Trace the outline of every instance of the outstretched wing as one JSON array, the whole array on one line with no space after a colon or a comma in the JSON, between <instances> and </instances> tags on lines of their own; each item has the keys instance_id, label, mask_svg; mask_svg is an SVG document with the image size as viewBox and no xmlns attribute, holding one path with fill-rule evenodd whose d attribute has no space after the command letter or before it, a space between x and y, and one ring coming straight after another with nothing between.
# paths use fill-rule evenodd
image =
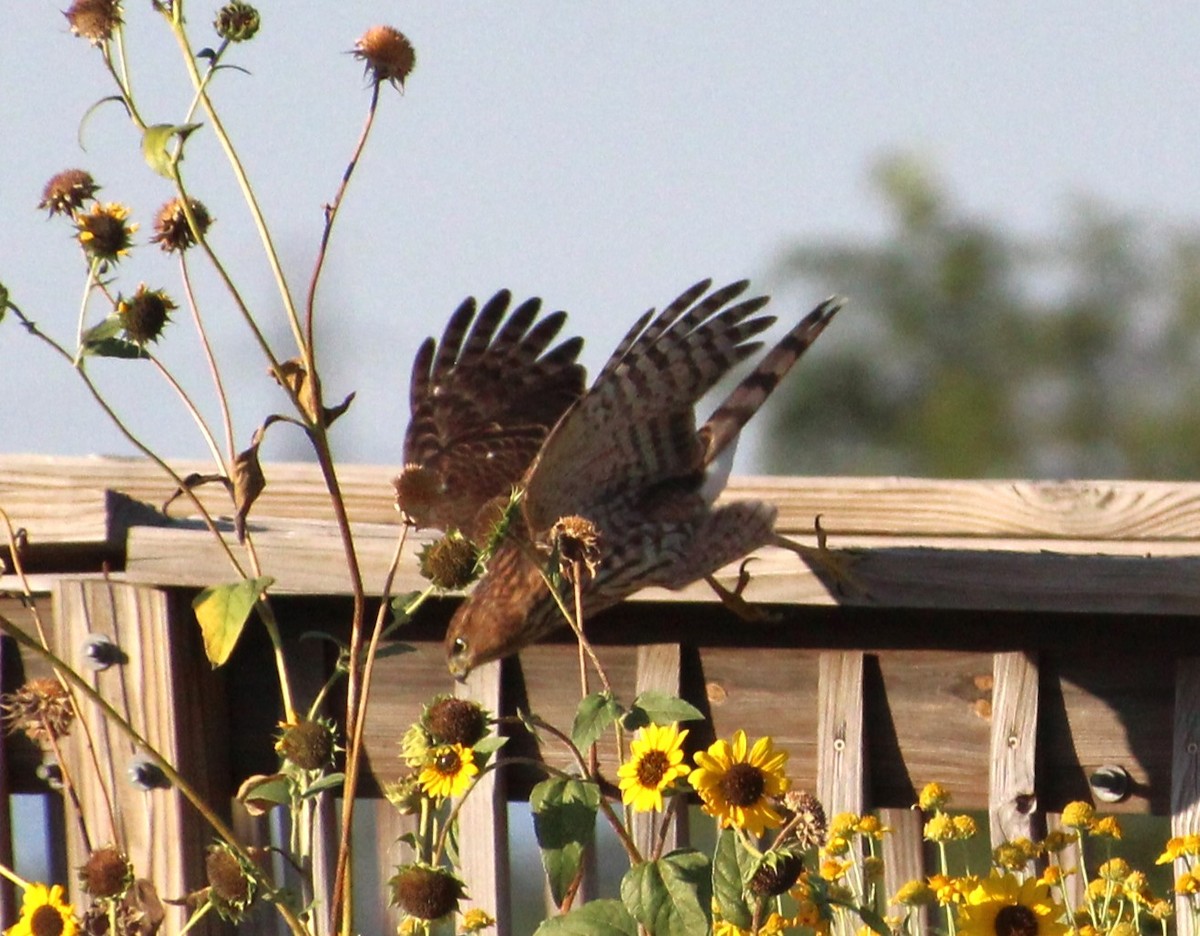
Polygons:
<instances>
[{"instance_id":1,"label":"outstretched wing","mask_svg":"<svg viewBox=\"0 0 1200 936\"><path fill-rule=\"evenodd\" d=\"M593 385L553 429L526 478L524 507L531 530L544 530L562 515L590 512L590 508L670 481L699 478L705 465L705 444L697 433L694 405L728 370L761 346L751 339L774 322L773 317L755 314L769 301L763 296L732 303L747 289L747 281L736 282L707 294L711 281L705 280L688 289L655 317L652 311L643 316L623 339Z\"/></svg>"},{"instance_id":2,"label":"outstretched wing","mask_svg":"<svg viewBox=\"0 0 1200 936\"><path fill-rule=\"evenodd\" d=\"M467 298L452 315L439 342L430 337L420 346L414 362L410 386L411 419L404 442L405 474L419 474L422 483L408 486L432 496L405 496L404 474L397 484L400 505L420 526L467 528L485 502L508 493L520 481L557 420L584 393L585 370L577 361L583 339L570 337L551 348L567 319L561 310L539 318L541 299L528 299L510 312L511 294L502 289L477 311L474 298Z\"/></svg>"}]
</instances>

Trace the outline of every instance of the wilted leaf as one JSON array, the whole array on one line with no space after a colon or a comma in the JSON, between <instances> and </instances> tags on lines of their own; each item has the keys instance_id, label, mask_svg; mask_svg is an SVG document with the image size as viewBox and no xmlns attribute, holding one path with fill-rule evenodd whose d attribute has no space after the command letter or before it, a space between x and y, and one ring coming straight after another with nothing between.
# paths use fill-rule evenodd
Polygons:
<instances>
[{"instance_id":1,"label":"wilted leaf","mask_svg":"<svg viewBox=\"0 0 1200 936\"><path fill-rule=\"evenodd\" d=\"M637 924L619 900L603 899L592 901L564 915L549 918L541 924L533 936L638 936Z\"/></svg>"},{"instance_id":2,"label":"wilted leaf","mask_svg":"<svg viewBox=\"0 0 1200 936\"><path fill-rule=\"evenodd\" d=\"M291 782L285 774L278 773L270 775L252 775L243 782L237 791L236 798L252 816L262 815L277 806L288 804L291 800Z\"/></svg>"},{"instance_id":3,"label":"wilted leaf","mask_svg":"<svg viewBox=\"0 0 1200 936\"><path fill-rule=\"evenodd\" d=\"M223 664L232 652L251 612L263 591L273 583L274 579L270 577L262 577L205 589L193 600L193 608L201 629L206 655L214 668Z\"/></svg>"},{"instance_id":4,"label":"wilted leaf","mask_svg":"<svg viewBox=\"0 0 1200 936\"><path fill-rule=\"evenodd\" d=\"M124 328L119 315L112 314L83 334L81 344L83 354L88 356L133 359L149 357L146 351L140 346L120 336Z\"/></svg>"},{"instance_id":5,"label":"wilted leaf","mask_svg":"<svg viewBox=\"0 0 1200 936\"><path fill-rule=\"evenodd\" d=\"M234 461L232 475L233 494L235 506L235 531L240 543L245 539L245 521L252 506L265 487L265 478L262 471L258 453L261 442L261 429L249 448L237 454Z\"/></svg>"},{"instance_id":6,"label":"wilted leaf","mask_svg":"<svg viewBox=\"0 0 1200 936\"><path fill-rule=\"evenodd\" d=\"M310 423L314 423L317 410L315 396L312 385L308 378L308 372L301 358L294 358L280 363L278 374L272 369L272 376L294 394L303 414Z\"/></svg>"},{"instance_id":7,"label":"wilted leaf","mask_svg":"<svg viewBox=\"0 0 1200 936\"><path fill-rule=\"evenodd\" d=\"M9 290L0 282L0 322L2 322L8 309L9 299Z\"/></svg>"},{"instance_id":8,"label":"wilted leaf","mask_svg":"<svg viewBox=\"0 0 1200 936\"><path fill-rule=\"evenodd\" d=\"M325 425L330 426L336 419L346 412L356 395L356 392L350 392L341 403L334 407L324 409Z\"/></svg>"},{"instance_id":9,"label":"wilted leaf","mask_svg":"<svg viewBox=\"0 0 1200 936\"><path fill-rule=\"evenodd\" d=\"M170 148L171 139L177 135L181 142L202 125L195 123L178 125L160 124L147 127L143 134L142 143L143 155L147 163L154 171L168 179L173 178L175 160Z\"/></svg>"},{"instance_id":10,"label":"wilted leaf","mask_svg":"<svg viewBox=\"0 0 1200 936\"><path fill-rule=\"evenodd\" d=\"M637 730L649 724L668 725L673 723L700 720L704 717L702 712L694 706L680 698L659 691L647 690L637 696L623 721L624 726L630 730Z\"/></svg>"},{"instance_id":11,"label":"wilted leaf","mask_svg":"<svg viewBox=\"0 0 1200 936\"><path fill-rule=\"evenodd\" d=\"M751 926L751 910L744 898L744 885L754 858L740 845L735 832L727 829L720 832L714 852L712 874L713 892L722 919L744 929Z\"/></svg>"},{"instance_id":12,"label":"wilted leaf","mask_svg":"<svg viewBox=\"0 0 1200 936\"><path fill-rule=\"evenodd\" d=\"M163 504L161 510L166 515L171 504L189 490L210 483L222 483L227 489L232 490L232 483L222 474L203 474L192 472L182 479L182 483Z\"/></svg>"},{"instance_id":13,"label":"wilted leaf","mask_svg":"<svg viewBox=\"0 0 1200 936\"><path fill-rule=\"evenodd\" d=\"M627 872L621 883L621 900L633 917L655 936L691 936L698 933L707 933L711 924L711 905L712 895L709 863L706 856L696 850L679 850L654 861L637 864Z\"/></svg>"},{"instance_id":14,"label":"wilted leaf","mask_svg":"<svg viewBox=\"0 0 1200 936\"><path fill-rule=\"evenodd\" d=\"M530 795L530 807L533 814L535 834L541 850L542 860L555 904L559 906L581 866L584 849L594 839L595 819L601 796L599 788L596 784L575 779L551 778L536 785Z\"/></svg>"},{"instance_id":15,"label":"wilted leaf","mask_svg":"<svg viewBox=\"0 0 1200 936\"><path fill-rule=\"evenodd\" d=\"M607 693L599 692L585 697L578 706L572 728L572 740L580 751L586 750L599 739L607 727L623 715L622 707Z\"/></svg>"}]
</instances>

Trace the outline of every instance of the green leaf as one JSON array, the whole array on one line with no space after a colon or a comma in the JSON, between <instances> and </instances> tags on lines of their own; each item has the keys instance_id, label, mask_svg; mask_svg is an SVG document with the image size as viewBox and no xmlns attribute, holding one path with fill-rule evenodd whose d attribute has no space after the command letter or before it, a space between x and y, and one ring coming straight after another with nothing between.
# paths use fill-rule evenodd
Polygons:
<instances>
[{"instance_id":1,"label":"green leaf","mask_svg":"<svg viewBox=\"0 0 1200 936\"><path fill-rule=\"evenodd\" d=\"M564 915L549 918L541 924L533 936L638 936L637 924L619 900L602 899L592 901Z\"/></svg>"},{"instance_id":2,"label":"green leaf","mask_svg":"<svg viewBox=\"0 0 1200 936\"><path fill-rule=\"evenodd\" d=\"M596 815L602 795L597 784L576 779L552 778L537 784L531 793L530 806L533 814L535 834L541 850L542 860L555 904L560 905L581 864L585 847L594 839Z\"/></svg>"},{"instance_id":3,"label":"green leaf","mask_svg":"<svg viewBox=\"0 0 1200 936\"><path fill-rule=\"evenodd\" d=\"M713 890L721 918L745 930L750 927L752 912L745 899L744 883L747 879L753 858L741 844L734 830L726 829L719 834L714 854L712 873Z\"/></svg>"},{"instance_id":4,"label":"green leaf","mask_svg":"<svg viewBox=\"0 0 1200 936\"><path fill-rule=\"evenodd\" d=\"M673 852L656 861L637 864L623 878L620 890L623 903L634 918L654 936L686 936L708 932L711 925L712 884L709 862L705 855L695 850L686 849Z\"/></svg>"},{"instance_id":5,"label":"green leaf","mask_svg":"<svg viewBox=\"0 0 1200 936\"><path fill-rule=\"evenodd\" d=\"M484 756L489 756L497 751L505 745L509 740L507 736L490 735L481 739L474 745L472 749L476 754Z\"/></svg>"},{"instance_id":6,"label":"green leaf","mask_svg":"<svg viewBox=\"0 0 1200 936\"><path fill-rule=\"evenodd\" d=\"M270 577L262 577L204 589L194 600L192 605L201 629L206 655L214 668L225 663L235 646L245 624L261 593L275 581Z\"/></svg>"},{"instance_id":7,"label":"green leaf","mask_svg":"<svg viewBox=\"0 0 1200 936\"><path fill-rule=\"evenodd\" d=\"M244 780L235 797L253 817L263 815L277 806L291 804L293 784L287 774L277 773L270 775L254 775Z\"/></svg>"},{"instance_id":8,"label":"green leaf","mask_svg":"<svg viewBox=\"0 0 1200 936\"><path fill-rule=\"evenodd\" d=\"M422 591L411 591L392 598L390 604L393 616L388 630L411 623L414 615L408 610L421 595Z\"/></svg>"},{"instance_id":9,"label":"green leaf","mask_svg":"<svg viewBox=\"0 0 1200 936\"><path fill-rule=\"evenodd\" d=\"M673 723L700 720L704 718L703 713L693 705L675 696L653 690L647 690L636 697L623 723L628 730L637 730L649 724L668 725Z\"/></svg>"},{"instance_id":10,"label":"green leaf","mask_svg":"<svg viewBox=\"0 0 1200 936\"><path fill-rule=\"evenodd\" d=\"M0 322L2 322L8 309L9 301L9 290L0 282Z\"/></svg>"},{"instance_id":11,"label":"green leaf","mask_svg":"<svg viewBox=\"0 0 1200 936\"><path fill-rule=\"evenodd\" d=\"M304 797L311 797L330 789L340 789L344 783L345 777L344 773L336 772L324 776L313 783L305 790Z\"/></svg>"},{"instance_id":12,"label":"green leaf","mask_svg":"<svg viewBox=\"0 0 1200 936\"><path fill-rule=\"evenodd\" d=\"M82 350L85 355L100 357L112 357L129 359L144 358L149 356L142 347L122 337L123 325L119 315L113 314L85 332L82 338Z\"/></svg>"},{"instance_id":13,"label":"green leaf","mask_svg":"<svg viewBox=\"0 0 1200 936\"><path fill-rule=\"evenodd\" d=\"M598 692L585 697L579 704L572 728L572 740L580 751L585 751L598 740L608 726L614 723L623 713L621 706L608 693Z\"/></svg>"},{"instance_id":14,"label":"green leaf","mask_svg":"<svg viewBox=\"0 0 1200 936\"><path fill-rule=\"evenodd\" d=\"M172 137L178 136L182 144L190 134L202 125L195 123L178 125L160 124L147 127L142 137L142 150L145 161L158 174L169 179L174 178L176 157L171 151L170 146Z\"/></svg>"}]
</instances>

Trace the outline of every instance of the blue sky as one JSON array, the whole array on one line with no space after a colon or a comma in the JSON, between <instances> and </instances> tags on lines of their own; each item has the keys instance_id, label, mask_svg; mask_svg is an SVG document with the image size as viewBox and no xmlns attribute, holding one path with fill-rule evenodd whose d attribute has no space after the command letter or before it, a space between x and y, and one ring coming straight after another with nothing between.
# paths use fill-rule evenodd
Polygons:
<instances>
[{"instance_id":1,"label":"blue sky","mask_svg":"<svg viewBox=\"0 0 1200 936\"><path fill-rule=\"evenodd\" d=\"M259 192L297 295L308 280L325 202L332 196L364 115L369 95L359 65L346 52L369 25L388 22L409 34L419 58L405 95L389 93L337 229L319 303L320 337L330 397L358 390L358 399L335 433L337 450L350 460L391 464L399 460L409 363L419 339L439 329L460 298L506 287L571 312L571 329L587 337L586 362L595 370L634 316L706 275L722 281L747 276L776 297L772 310L790 322L839 283L779 286L772 276L780 251L798 240L876 236L885 222L865 178L881 155L902 150L926 157L969 211L1024 231L1049 231L1072 195L1087 193L1144 218L1189 225L1200 218L1197 147L1200 140L1200 8L1192 4L1057 3L618 4L264 3L261 35L228 58L252 73L222 73L212 91ZM121 267L115 288L129 294L142 282L178 293L175 264L144 242L155 212L171 190L141 162L136 135L116 105L100 107L78 137L80 117L110 90L96 51L69 34L57 3L23 0L8 10L0 46L0 126L7 156L0 177L0 279L25 311L64 340L73 335L85 274L66 224L35 209L47 177L74 165L93 172L108 199L129 203L142 226L142 245ZM60 454L129 452L65 367L8 320L0 325L0 451ZM184 166L192 189L218 218L211 237L287 355L291 354L267 272L222 156L205 129L190 141ZM144 363L98 362L91 369L147 440L169 456L203 456L199 437ZM177 122L189 98L177 51L145 1L126 3L133 84L152 122ZM201 302L227 361L241 448L266 413L283 405L215 282L200 277ZM182 309L159 351L199 399L209 386ZM187 3L196 45L209 43L213 4ZM298 440L273 431L266 456L287 459L303 453ZM739 453L739 472L757 467L752 444Z\"/></svg>"}]
</instances>

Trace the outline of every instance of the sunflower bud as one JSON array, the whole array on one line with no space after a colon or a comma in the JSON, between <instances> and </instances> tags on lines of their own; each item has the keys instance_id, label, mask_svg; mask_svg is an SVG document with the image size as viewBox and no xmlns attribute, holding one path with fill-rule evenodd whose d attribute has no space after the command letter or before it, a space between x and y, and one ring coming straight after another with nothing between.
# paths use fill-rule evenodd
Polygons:
<instances>
[{"instance_id":1,"label":"sunflower bud","mask_svg":"<svg viewBox=\"0 0 1200 936\"><path fill-rule=\"evenodd\" d=\"M237 857L224 845L214 845L209 850L205 865L207 878L214 903L222 916L233 921L239 920L254 898L254 883Z\"/></svg>"},{"instance_id":2,"label":"sunflower bud","mask_svg":"<svg viewBox=\"0 0 1200 936\"><path fill-rule=\"evenodd\" d=\"M419 566L421 574L439 588L450 590L460 590L474 580L477 574L477 552L472 543L460 534L450 533L425 547L418 555Z\"/></svg>"},{"instance_id":3,"label":"sunflower bud","mask_svg":"<svg viewBox=\"0 0 1200 936\"><path fill-rule=\"evenodd\" d=\"M334 749L334 737L331 729L320 721L301 719L297 723L286 725L283 733L276 744L276 750L288 761L305 770L317 770L330 764Z\"/></svg>"},{"instance_id":4,"label":"sunflower bud","mask_svg":"<svg viewBox=\"0 0 1200 936\"><path fill-rule=\"evenodd\" d=\"M177 198L164 204L157 214L154 225L155 233L150 237L151 242L158 244L164 252L182 251L194 245L197 240L190 226L181 201ZM204 205L198 200L188 198L188 204L200 236L204 236L212 222L212 218Z\"/></svg>"},{"instance_id":5,"label":"sunflower bud","mask_svg":"<svg viewBox=\"0 0 1200 936\"><path fill-rule=\"evenodd\" d=\"M392 891L392 903L411 916L426 920L436 920L458 909L459 900L466 896L463 883L446 870L425 865L412 864L399 867L397 874L389 881Z\"/></svg>"},{"instance_id":6,"label":"sunflower bud","mask_svg":"<svg viewBox=\"0 0 1200 936\"><path fill-rule=\"evenodd\" d=\"M415 65L415 50L405 35L390 26L373 26L357 40L353 54L365 64L366 72L376 84L387 81L402 90L405 81Z\"/></svg>"},{"instance_id":7,"label":"sunflower bud","mask_svg":"<svg viewBox=\"0 0 1200 936\"><path fill-rule=\"evenodd\" d=\"M80 869L80 877L84 888L93 898L118 898L126 892L134 880L133 869L127 857L115 846L109 845L97 849L91 853L87 861Z\"/></svg>"},{"instance_id":8,"label":"sunflower bud","mask_svg":"<svg viewBox=\"0 0 1200 936\"><path fill-rule=\"evenodd\" d=\"M145 284L141 284L131 299L118 298L117 309L125 335L129 341L139 345L144 345L158 340L170 318L170 312L176 309L176 305L162 290L148 290Z\"/></svg>"},{"instance_id":9,"label":"sunflower bud","mask_svg":"<svg viewBox=\"0 0 1200 936\"><path fill-rule=\"evenodd\" d=\"M87 39L92 45L98 45L111 39L116 28L122 23L119 6L117 0L76 0L64 14L74 35Z\"/></svg>"},{"instance_id":10,"label":"sunflower bud","mask_svg":"<svg viewBox=\"0 0 1200 936\"><path fill-rule=\"evenodd\" d=\"M57 214L73 215L88 201L93 200L100 187L90 174L81 169L69 169L54 175L46 184L43 190L42 199L38 206L48 210L50 216Z\"/></svg>"},{"instance_id":11,"label":"sunflower bud","mask_svg":"<svg viewBox=\"0 0 1200 936\"><path fill-rule=\"evenodd\" d=\"M458 744L464 747L473 747L488 731L487 717L483 708L477 703L453 697L444 697L437 700L426 709L423 722L430 735L440 744Z\"/></svg>"},{"instance_id":12,"label":"sunflower bud","mask_svg":"<svg viewBox=\"0 0 1200 936\"><path fill-rule=\"evenodd\" d=\"M260 27L260 16L257 10L249 4L236 0L225 5L218 11L214 24L214 28L220 37L231 42L244 42L254 37Z\"/></svg>"}]
</instances>

